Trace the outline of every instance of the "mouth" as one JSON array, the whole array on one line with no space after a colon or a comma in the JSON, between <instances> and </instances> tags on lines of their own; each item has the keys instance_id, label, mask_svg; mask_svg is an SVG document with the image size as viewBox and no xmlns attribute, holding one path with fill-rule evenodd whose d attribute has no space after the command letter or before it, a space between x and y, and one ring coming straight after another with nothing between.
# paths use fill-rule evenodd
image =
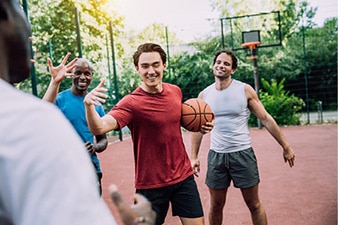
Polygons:
<instances>
[{"instance_id":1,"label":"mouth","mask_svg":"<svg viewBox=\"0 0 338 225\"><path fill-rule=\"evenodd\" d=\"M80 82L79 80L78 85L80 87L87 87L88 86L87 82Z\"/></svg>"},{"instance_id":2,"label":"mouth","mask_svg":"<svg viewBox=\"0 0 338 225\"><path fill-rule=\"evenodd\" d=\"M147 78L148 81L153 82L155 81L158 76L159 75L148 75Z\"/></svg>"},{"instance_id":3,"label":"mouth","mask_svg":"<svg viewBox=\"0 0 338 225\"><path fill-rule=\"evenodd\" d=\"M218 74L224 74L225 72L225 71L220 69L217 69L214 71Z\"/></svg>"}]
</instances>

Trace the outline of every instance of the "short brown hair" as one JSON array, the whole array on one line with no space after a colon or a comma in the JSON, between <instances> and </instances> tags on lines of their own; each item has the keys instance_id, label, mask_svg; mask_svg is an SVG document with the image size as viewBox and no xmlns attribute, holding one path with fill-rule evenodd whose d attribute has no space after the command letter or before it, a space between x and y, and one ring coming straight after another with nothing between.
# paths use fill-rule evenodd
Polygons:
<instances>
[{"instance_id":1,"label":"short brown hair","mask_svg":"<svg viewBox=\"0 0 338 225\"><path fill-rule=\"evenodd\" d=\"M231 56L232 60L232 69L236 70L235 69L237 68L238 62L237 58L234 53L230 50L223 50L216 52L216 53L214 57L213 64L214 65L215 63L217 58L220 54L224 53L230 56Z\"/></svg>"},{"instance_id":2,"label":"short brown hair","mask_svg":"<svg viewBox=\"0 0 338 225\"><path fill-rule=\"evenodd\" d=\"M159 53L163 64L167 63L166 62L166 54L165 52L160 45L153 43L145 43L141 45L137 48L137 50L133 55L134 66L138 66L139 58L142 53L147 52L157 52Z\"/></svg>"}]
</instances>

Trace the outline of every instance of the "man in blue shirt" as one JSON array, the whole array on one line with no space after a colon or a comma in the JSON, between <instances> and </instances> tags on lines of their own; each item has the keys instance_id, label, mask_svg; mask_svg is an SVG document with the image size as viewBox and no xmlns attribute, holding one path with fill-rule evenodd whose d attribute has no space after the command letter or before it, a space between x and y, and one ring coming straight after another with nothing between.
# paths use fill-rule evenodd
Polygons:
<instances>
[{"instance_id":1,"label":"man in blue shirt","mask_svg":"<svg viewBox=\"0 0 338 225\"><path fill-rule=\"evenodd\" d=\"M90 131L88 127L85 115L85 110L83 102L84 98L88 91L88 89L93 77L93 68L91 63L86 59L82 58L78 59L76 58L66 65L66 63L71 53L68 53L64 58L59 66L54 67L51 60L48 58L48 64L52 79L51 80L48 88L43 98L45 100L55 104L63 113L64 115L70 122L81 138L87 149L90 155L98 177L98 183L100 194L102 193L101 183L102 175L100 167L100 163L96 153L103 152L106 148L108 143L106 135L96 135L94 141L94 136ZM58 93L61 82L66 77L72 77L72 85L70 88ZM106 115L101 104L100 106L96 106L96 110L100 116Z\"/></svg>"}]
</instances>

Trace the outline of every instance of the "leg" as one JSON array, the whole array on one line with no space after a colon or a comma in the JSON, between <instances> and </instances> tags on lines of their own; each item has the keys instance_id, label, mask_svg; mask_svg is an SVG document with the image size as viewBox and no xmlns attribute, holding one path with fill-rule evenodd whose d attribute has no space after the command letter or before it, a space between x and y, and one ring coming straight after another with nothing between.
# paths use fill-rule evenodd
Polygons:
<instances>
[{"instance_id":1,"label":"leg","mask_svg":"<svg viewBox=\"0 0 338 225\"><path fill-rule=\"evenodd\" d=\"M267 218L266 213L259 199L258 190L258 184L254 186L249 188L245 188L241 189L242 194L246 204L248 207L250 211L252 219L254 225L267 225Z\"/></svg>"},{"instance_id":2,"label":"leg","mask_svg":"<svg viewBox=\"0 0 338 225\"><path fill-rule=\"evenodd\" d=\"M225 189L215 189L209 188L210 198L210 203L209 220L209 224L212 225L220 225L222 224L223 216L223 210L226 200L227 188Z\"/></svg>"},{"instance_id":3,"label":"leg","mask_svg":"<svg viewBox=\"0 0 338 225\"><path fill-rule=\"evenodd\" d=\"M186 218L180 217L180 219L183 225L204 225L204 217L194 218Z\"/></svg>"},{"instance_id":4,"label":"leg","mask_svg":"<svg viewBox=\"0 0 338 225\"><path fill-rule=\"evenodd\" d=\"M162 187L164 188L148 189L136 189L136 193L142 194L144 196L151 202L153 210L157 213L156 218L155 225L160 225L164 224L166 215L167 215L168 209L169 208L168 187Z\"/></svg>"},{"instance_id":5,"label":"leg","mask_svg":"<svg viewBox=\"0 0 338 225\"><path fill-rule=\"evenodd\" d=\"M226 200L227 191L232 179L230 174L229 167L229 153L218 153L212 150L210 150L208 154L208 166L206 178L206 184L209 189L210 198L210 202L209 217L208 215L210 225L221 225L223 220L223 210Z\"/></svg>"},{"instance_id":6,"label":"leg","mask_svg":"<svg viewBox=\"0 0 338 225\"><path fill-rule=\"evenodd\" d=\"M199 194L196 183L194 179L194 175L192 175L185 180L173 186L173 194L171 199L172 207L172 212L173 216L179 216L182 224L185 225L204 225L204 216L203 209Z\"/></svg>"}]
</instances>

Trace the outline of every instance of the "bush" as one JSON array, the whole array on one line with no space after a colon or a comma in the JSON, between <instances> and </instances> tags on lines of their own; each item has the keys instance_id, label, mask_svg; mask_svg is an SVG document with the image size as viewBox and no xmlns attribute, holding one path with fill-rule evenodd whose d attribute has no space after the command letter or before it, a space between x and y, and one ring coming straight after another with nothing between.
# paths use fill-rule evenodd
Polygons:
<instances>
[{"instance_id":1,"label":"bush","mask_svg":"<svg viewBox=\"0 0 338 225\"><path fill-rule=\"evenodd\" d=\"M279 85L276 80L272 79L271 84L265 80L261 79L262 86L267 91L260 90L260 99L265 108L276 121L280 125L299 125L300 123L301 111L305 105L305 102L301 99L295 96L290 94L284 90L284 85L285 79L282 79ZM255 122L255 117L252 115L249 121L251 126L257 123L257 119Z\"/></svg>"}]
</instances>

